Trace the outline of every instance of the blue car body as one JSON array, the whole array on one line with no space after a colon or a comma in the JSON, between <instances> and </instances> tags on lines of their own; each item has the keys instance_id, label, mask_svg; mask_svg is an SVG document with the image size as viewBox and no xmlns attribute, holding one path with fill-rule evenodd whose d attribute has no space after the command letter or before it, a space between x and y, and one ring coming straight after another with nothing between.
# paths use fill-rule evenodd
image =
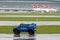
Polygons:
<instances>
[{"instance_id":1,"label":"blue car body","mask_svg":"<svg viewBox=\"0 0 60 40\"><path fill-rule=\"evenodd\" d=\"M30 24L21 24L14 29L16 29L20 31L21 32L26 32L30 29L34 31L36 30L36 24L32 23Z\"/></svg>"}]
</instances>

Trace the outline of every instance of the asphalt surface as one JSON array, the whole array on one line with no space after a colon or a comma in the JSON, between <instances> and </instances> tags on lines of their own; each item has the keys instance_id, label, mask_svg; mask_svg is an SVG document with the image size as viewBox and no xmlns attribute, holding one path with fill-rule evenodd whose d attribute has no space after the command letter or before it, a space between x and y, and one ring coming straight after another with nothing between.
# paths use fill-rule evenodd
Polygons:
<instances>
[{"instance_id":1,"label":"asphalt surface","mask_svg":"<svg viewBox=\"0 0 60 40\"><path fill-rule=\"evenodd\" d=\"M44 15L46 16L40 15L41 16L35 15L36 16L32 15L25 15L27 16L23 15L0 15L0 17L60 17L60 16L52 16L50 15L51 16Z\"/></svg>"},{"instance_id":2,"label":"asphalt surface","mask_svg":"<svg viewBox=\"0 0 60 40\"><path fill-rule=\"evenodd\" d=\"M35 36L33 37L29 37L28 34L21 34L21 36L19 37L14 37L14 35L12 34L0 34L0 40L60 40L60 34L35 34Z\"/></svg>"},{"instance_id":3,"label":"asphalt surface","mask_svg":"<svg viewBox=\"0 0 60 40\"><path fill-rule=\"evenodd\" d=\"M29 23L34 23L38 25L60 25L60 21L29 21L31 22L27 21L0 21L0 26L16 26L20 24L21 23L27 24L25 23L31 24Z\"/></svg>"}]
</instances>

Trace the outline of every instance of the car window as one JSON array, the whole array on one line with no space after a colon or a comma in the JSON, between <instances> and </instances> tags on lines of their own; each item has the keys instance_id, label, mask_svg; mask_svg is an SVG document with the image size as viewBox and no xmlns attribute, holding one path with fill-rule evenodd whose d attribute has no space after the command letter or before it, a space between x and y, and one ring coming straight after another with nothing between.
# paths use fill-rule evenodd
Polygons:
<instances>
[{"instance_id":1,"label":"car window","mask_svg":"<svg viewBox=\"0 0 60 40\"><path fill-rule=\"evenodd\" d=\"M19 26L23 27L26 25L22 24Z\"/></svg>"}]
</instances>

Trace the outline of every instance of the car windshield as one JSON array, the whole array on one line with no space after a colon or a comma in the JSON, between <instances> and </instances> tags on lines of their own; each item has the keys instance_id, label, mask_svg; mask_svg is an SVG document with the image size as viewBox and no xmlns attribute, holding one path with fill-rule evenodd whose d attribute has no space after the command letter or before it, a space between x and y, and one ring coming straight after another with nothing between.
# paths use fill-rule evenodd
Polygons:
<instances>
[{"instance_id":1,"label":"car windshield","mask_svg":"<svg viewBox=\"0 0 60 40\"><path fill-rule=\"evenodd\" d=\"M22 27L26 26L22 23L19 25Z\"/></svg>"}]
</instances>

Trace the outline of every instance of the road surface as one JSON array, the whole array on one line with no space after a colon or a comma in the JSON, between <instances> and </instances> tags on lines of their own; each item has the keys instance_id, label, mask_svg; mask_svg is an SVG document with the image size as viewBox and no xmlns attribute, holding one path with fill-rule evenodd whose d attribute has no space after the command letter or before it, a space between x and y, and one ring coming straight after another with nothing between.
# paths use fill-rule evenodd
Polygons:
<instances>
[{"instance_id":1,"label":"road surface","mask_svg":"<svg viewBox=\"0 0 60 40\"><path fill-rule=\"evenodd\" d=\"M24 24L29 23L27 24L31 23L34 23L38 25L60 25L60 21L0 21L0 26L16 26L20 24L21 23L26 23Z\"/></svg>"},{"instance_id":2,"label":"road surface","mask_svg":"<svg viewBox=\"0 0 60 40\"><path fill-rule=\"evenodd\" d=\"M32 15L25 15L27 16L23 15L0 15L0 17L60 17L60 16L51 16L51 15L49 16L45 15L47 16L39 15L41 16L35 15L36 16Z\"/></svg>"},{"instance_id":3,"label":"road surface","mask_svg":"<svg viewBox=\"0 0 60 40\"><path fill-rule=\"evenodd\" d=\"M35 37L30 37L26 34L21 34L21 37L13 37L13 34L0 34L0 40L60 40L60 34L36 34Z\"/></svg>"}]
</instances>

